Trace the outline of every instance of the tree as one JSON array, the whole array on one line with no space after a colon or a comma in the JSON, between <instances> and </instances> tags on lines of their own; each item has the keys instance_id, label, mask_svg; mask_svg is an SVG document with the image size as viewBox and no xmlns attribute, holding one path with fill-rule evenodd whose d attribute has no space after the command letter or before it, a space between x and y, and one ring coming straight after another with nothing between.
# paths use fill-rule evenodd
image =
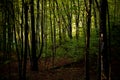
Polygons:
<instances>
[{"instance_id":1,"label":"tree","mask_svg":"<svg viewBox=\"0 0 120 80\"><path fill-rule=\"evenodd\" d=\"M76 13L75 19L76 18L76 21L75 24L76 24L76 40L78 40L79 39L80 1L79 0L77 0L77 2L78 3L77 6L75 6L75 8L77 7L77 9L75 9L75 13ZM76 3L73 4L75 5ZM77 6L78 6L78 7Z\"/></svg>"},{"instance_id":2,"label":"tree","mask_svg":"<svg viewBox=\"0 0 120 80\"><path fill-rule=\"evenodd\" d=\"M53 40L52 42L53 48L52 47L53 52L52 50L53 54L53 57L52 64L54 68L54 63L56 51L56 22L55 24L56 20L55 7L55 1L53 0L53 5L52 3L53 9L52 8L53 14L53 35L52 39L53 37L52 41Z\"/></svg>"},{"instance_id":3,"label":"tree","mask_svg":"<svg viewBox=\"0 0 120 80\"><path fill-rule=\"evenodd\" d=\"M58 23L59 31L59 43L61 46L62 40L62 34L61 23L62 25L60 12L59 6L57 0L55 0L57 11L58 18L58 22L56 23Z\"/></svg>"},{"instance_id":4,"label":"tree","mask_svg":"<svg viewBox=\"0 0 120 80\"><path fill-rule=\"evenodd\" d=\"M4 58L2 59L6 60L6 55L7 57L6 52L7 46L6 48L7 45L6 40L6 36L7 24L7 16L5 15L9 15L7 13L7 2L5 1L3 1L3 6L4 8L3 13L2 17L3 16L2 20L3 22L3 48Z\"/></svg>"},{"instance_id":5,"label":"tree","mask_svg":"<svg viewBox=\"0 0 120 80\"><path fill-rule=\"evenodd\" d=\"M88 7L86 1L84 0L87 14L87 30L86 43L86 47L85 60L85 65L86 63L85 68L85 79L88 80L89 80L90 77L89 72L89 57L90 43L90 28L91 24L90 26L91 22L91 8L92 0L89 0Z\"/></svg>"},{"instance_id":6,"label":"tree","mask_svg":"<svg viewBox=\"0 0 120 80\"><path fill-rule=\"evenodd\" d=\"M32 65L31 63L32 69L33 71L37 71L38 69L38 62L36 54L36 45L35 32L35 24L34 11L34 0L31 0L30 4L31 2L31 22L32 36Z\"/></svg>"},{"instance_id":7,"label":"tree","mask_svg":"<svg viewBox=\"0 0 120 80\"><path fill-rule=\"evenodd\" d=\"M100 34L101 42L100 40L101 44L101 52L102 62L104 63L100 63L104 66L102 66L103 70L102 73L103 71L102 75L104 75L104 77L102 76L103 79L108 80L109 80L109 67L108 54L107 47L108 43L107 45L108 40L107 42L107 36L106 23L106 16L107 12L106 14L107 8L107 4L108 6L107 0L101 0L100 3Z\"/></svg>"},{"instance_id":8,"label":"tree","mask_svg":"<svg viewBox=\"0 0 120 80\"><path fill-rule=\"evenodd\" d=\"M27 56L28 50L27 52L28 44L28 4L29 3L25 2L25 8L24 12L25 16L25 47L24 56L23 69L23 80L26 80L26 70L27 60Z\"/></svg>"}]
</instances>

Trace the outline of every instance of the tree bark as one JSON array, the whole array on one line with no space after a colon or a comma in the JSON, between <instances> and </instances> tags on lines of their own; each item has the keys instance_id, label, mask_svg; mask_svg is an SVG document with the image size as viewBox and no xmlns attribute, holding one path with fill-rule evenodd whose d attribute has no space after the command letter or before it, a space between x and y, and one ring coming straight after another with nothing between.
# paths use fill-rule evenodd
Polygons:
<instances>
[{"instance_id":1,"label":"tree bark","mask_svg":"<svg viewBox=\"0 0 120 80\"><path fill-rule=\"evenodd\" d=\"M27 67L26 69L27 63L27 54L28 42L28 3L26 1L25 6L25 49L24 56L23 69L23 80L26 80L26 71Z\"/></svg>"},{"instance_id":2,"label":"tree bark","mask_svg":"<svg viewBox=\"0 0 120 80\"><path fill-rule=\"evenodd\" d=\"M38 71L38 62L36 54L36 45L35 32L35 24L34 11L34 0L31 0L31 22L32 36L32 64L31 64L33 72L34 71Z\"/></svg>"},{"instance_id":3,"label":"tree bark","mask_svg":"<svg viewBox=\"0 0 120 80\"><path fill-rule=\"evenodd\" d=\"M105 77L102 76L102 78L106 79L104 80L109 80L109 64L108 57L107 44L107 37L106 24L106 18L107 4L107 0L101 0L100 5L100 31L101 45L101 53L103 65L102 63L103 66L101 67L103 68L102 75L104 75ZM103 49L102 47L103 45Z\"/></svg>"},{"instance_id":4,"label":"tree bark","mask_svg":"<svg viewBox=\"0 0 120 80\"><path fill-rule=\"evenodd\" d=\"M87 16L87 30L86 43L86 47L85 60L85 65L86 63L85 68L85 80L90 80L90 75L89 70L90 72L89 65L89 58L90 44L90 33L91 19L91 8L92 0L89 0L88 8L87 5L86 6L86 12L88 13ZM86 2L84 3L86 4Z\"/></svg>"}]
</instances>

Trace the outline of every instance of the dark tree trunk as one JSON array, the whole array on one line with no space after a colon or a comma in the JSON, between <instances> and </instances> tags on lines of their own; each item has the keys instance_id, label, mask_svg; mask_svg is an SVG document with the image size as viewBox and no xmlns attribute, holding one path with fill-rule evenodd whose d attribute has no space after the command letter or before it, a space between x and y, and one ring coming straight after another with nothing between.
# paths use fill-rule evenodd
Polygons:
<instances>
[{"instance_id":1,"label":"dark tree trunk","mask_svg":"<svg viewBox=\"0 0 120 80\"><path fill-rule=\"evenodd\" d=\"M52 6L54 7L53 10L53 44L52 42L53 48L53 55L52 62L54 68L54 63L56 51L56 26L55 22L56 18L55 11L55 1L53 0L53 2Z\"/></svg>"},{"instance_id":2,"label":"dark tree trunk","mask_svg":"<svg viewBox=\"0 0 120 80\"><path fill-rule=\"evenodd\" d=\"M26 71L27 59L27 54L28 42L28 3L26 1L25 6L25 49L24 56L23 69L23 80L26 80Z\"/></svg>"},{"instance_id":3,"label":"dark tree trunk","mask_svg":"<svg viewBox=\"0 0 120 80\"><path fill-rule=\"evenodd\" d=\"M68 35L71 40L72 38L72 16L67 16L69 17L68 20Z\"/></svg>"},{"instance_id":4,"label":"dark tree trunk","mask_svg":"<svg viewBox=\"0 0 120 80\"><path fill-rule=\"evenodd\" d=\"M7 15L7 11L8 13L7 8L7 2L5 0L4 5L5 9L3 11L3 54L4 52L3 60L6 60L7 56L6 58L7 54L6 56L6 48L7 50L6 45L6 36L7 24L7 17L8 19Z\"/></svg>"},{"instance_id":5,"label":"dark tree trunk","mask_svg":"<svg viewBox=\"0 0 120 80\"><path fill-rule=\"evenodd\" d=\"M61 28L61 22L59 17L58 27L59 25L59 43L61 46L62 40L62 36L61 33L62 35L61 31L62 33Z\"/></svg>"},{"instance_id":6,"label":"dark tree trunk","mask_svg":"<svg viewBox=\"0 0 120 80\"><path fill-rule=\"evenodd\" d=\"M31 64L33 72L34 71L38 71L38 62L36 54L36 46L35 33L35 26L34 13L34 0L31 0L31 22L32 36L32 64Z\"/></svg>"},{"instance_id":7,"label":"dark tree trunk","mask_svg":"<svg viewBox=\"0 0 120 80\"><path fill-rule=\"evenodd\" d=\"M76 40L80 39L79 38L79 26L80 14L80 0L78 0L78 10L74 12L76 12Z\"/></svg>"},{"instance_id":8,"label":"dark tree trunk","mask_svg":"<svg viewBox=\"0 0 120 80\"><path fill-rule=\"evenodd\" d=\"M13 35L13 27L15 23L14 18L15 18L14 11L14 6L12 0L9 0L8 5L10 7L6 7L8 8L8 17L7 21L8 25L8 32L7 37L8 35L8 42L7 40L8 44L7 42L7 48L8 60L11 60L11 53L12 49ZM9 63L8 62L9 66L9 80L11 77L11 64ZM10 3L11 3L11 4L10 5ZM11 15L10 16L10 14L11 14Z\"/></svg>"},{"instance_id":9,"label":"dark tree trunk","mask_svg":"<svg viewBox=\"0 0 120 80\"><path fill-rule=\"evenodd\" d=\"M89 65L89 58L90 44L90 33L91 19L91 8L92 0L89 0L89 4L88 8L86 4L86 11L88 12L87 19L87 30L86 43L86 48L85 61L85 65L86 63L85 68L85 74L86 72L85 76L85 80L90 80L90 75L89 70L90 72Z\"/></svg>"},{"instance_id":10,"label":"dark tree trunk","mask_svg":"<svg viewBox=\"0 0 120 80\"><path fill-rule=\"evenodd\" d=\"M72 1L68 1L70 2L66 5L66 7L69 11L67 13L68 25L68 36L71 40L72 38Z\"/></svg>"},{"instance_id":11,"label":"dark tree trunk","mask_svg":"<svg viewBox=\"0 0 120 80\"><path fill-rule=\"evenodd\" d=\"M103 71L102 75L106 76L105 77L101 76L106 80L109 80L109 66L108 57L107 44L107 37L106 24L106 18L107 4L107 0L101 0L100 7L100 31L101 45L101 52L102 60L103 64L102 62L103 67L102 65L103 70L102 73ZM103 49L102 47L103 45Z\"/></svg>"},{"instance_id":12,"label":"dark tree trunk","mask_svg":"<svg viewBox=\"0 0 120 80\"><path fill-rule=\"evenodd\" d=\"M23 39L23 31L24 27L23 29L24 25L24 0L22 0L22 14L21 19L22 23L21 24L21 39L22 37L21 41L22 39L21 44L21 58L23 58L23 51L24 53L23 46L24 46L23 43L24 42ZM22 62L22 60L20 61ZM21 64L22 64L23 63L21 63Z\"/></svg>"},{"instance_id":13,"label":"dark tree trunk","mask_svg":"<svg viewBox=\"0 0 120 80\"><path fill-rule=\"evenodd\" d=\"M60 46L62 42L62 34L61 23L62 25L61 21L60 12L59 14L60 11L59 6L57 0L55 0L56 5L58 12L57 10L58 18L59 18L58 21L59 33L59 42Z\"/></svg>"},{"instance_id":14,"label":"dark tree trunk","mask_svg":"<svg viewBox=\"0 0 120 80\"><path fill-rule=\"evenodd\" d=\"M109 65L109 80L111 80L111 34L110 21L110 17L109 13L108 4L107 5L107 13L108 25L108 36L109 34L108 39L108 54L109 52L108 57L108 59L109 63L108 61Z\"/></svg>"},{"instance_id":15,"label":"dark tree trunk","mask_svg":"<svg viewBox=\"0 0 120 80\"><path fill-rule=\"evenodd\" d=\"M40 5L39 7L40 3L39 5L40 0L35 1L37 2L37 12L36 25L36 30L35 28L36 32L36 52L37 54L40 49L40 34L39 36L40 28Z\"/></svg>"}]
</instances>

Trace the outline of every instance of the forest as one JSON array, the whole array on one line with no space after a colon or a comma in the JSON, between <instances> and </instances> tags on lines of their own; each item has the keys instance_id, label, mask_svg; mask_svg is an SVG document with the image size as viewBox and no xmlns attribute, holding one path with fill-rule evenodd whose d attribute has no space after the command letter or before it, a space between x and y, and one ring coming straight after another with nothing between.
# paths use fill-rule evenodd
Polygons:
<instances>
[{"instance_id":1,"label":"forest","mask_svg":"<svg viewBox=\"0 0 120 80\"><path fill-rule=\"evenodd\" d=\"M120 80L120 33L119 35L120 29L120 0L0 0L0 80Z\"/></svg>"}]
</instances>

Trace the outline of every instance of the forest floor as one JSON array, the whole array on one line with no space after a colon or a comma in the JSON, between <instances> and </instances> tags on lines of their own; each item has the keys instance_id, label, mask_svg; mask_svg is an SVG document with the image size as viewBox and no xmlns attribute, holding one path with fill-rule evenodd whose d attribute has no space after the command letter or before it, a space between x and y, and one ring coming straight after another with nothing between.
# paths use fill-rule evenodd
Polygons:
<instances>
[{"instance_id":1,"label":"forest floor","mask_svg":"<svg viewBox=\"0 0 120 80\"><path fill-rule=\"evenodd\" d=\"M74 62L70 58L64 57L60 58L55 59L54 64L54 69L53 66L52 58L48 58L39 60L39 71L37 72L31 71L30 66L30 60L27 61L27 80L86 80L84 79L85 71L85 64L84 60L85 59ZM15 61L8 64L0 65L0 80L18 80L18 63L19 62ZM111 67L111 80L120 80L120 62L119 62L120 60L116 59L117 58L112 58ZM95 59L91 60L90 69L90 80L97 80L97 73L98 75L97 68L97 63L96 65L97 60L93 60Z\"/></svg>"},{"instance_id":2,"label":"forest floor","mask_svg":"<svg viewBox=\"0 0 120 80\"><path fill-rule=\"evenodd\" d=\"M49 58L45 60L43 59L39 61L39 71L37 72L31 71L30 66L30 62L28 59L27 66L27 80L84 80L85 71L84 71L85 69L84 68L85 64L84 66L84 60L79 60L81 61L74 62L70 59L66 57L62 57L62 58L55 59L54 64L54 69L53 66L52 58ZM9 64L5 64L1 66L0 67L0 80L18 80L18 62L12 62ZM96 72L95 74L95 70L92 70L90 71L91 73L92 80L96 80L95 78ZM9 74L10 71L10 76L8 76Z\"/></svg>"}]
</instances>

